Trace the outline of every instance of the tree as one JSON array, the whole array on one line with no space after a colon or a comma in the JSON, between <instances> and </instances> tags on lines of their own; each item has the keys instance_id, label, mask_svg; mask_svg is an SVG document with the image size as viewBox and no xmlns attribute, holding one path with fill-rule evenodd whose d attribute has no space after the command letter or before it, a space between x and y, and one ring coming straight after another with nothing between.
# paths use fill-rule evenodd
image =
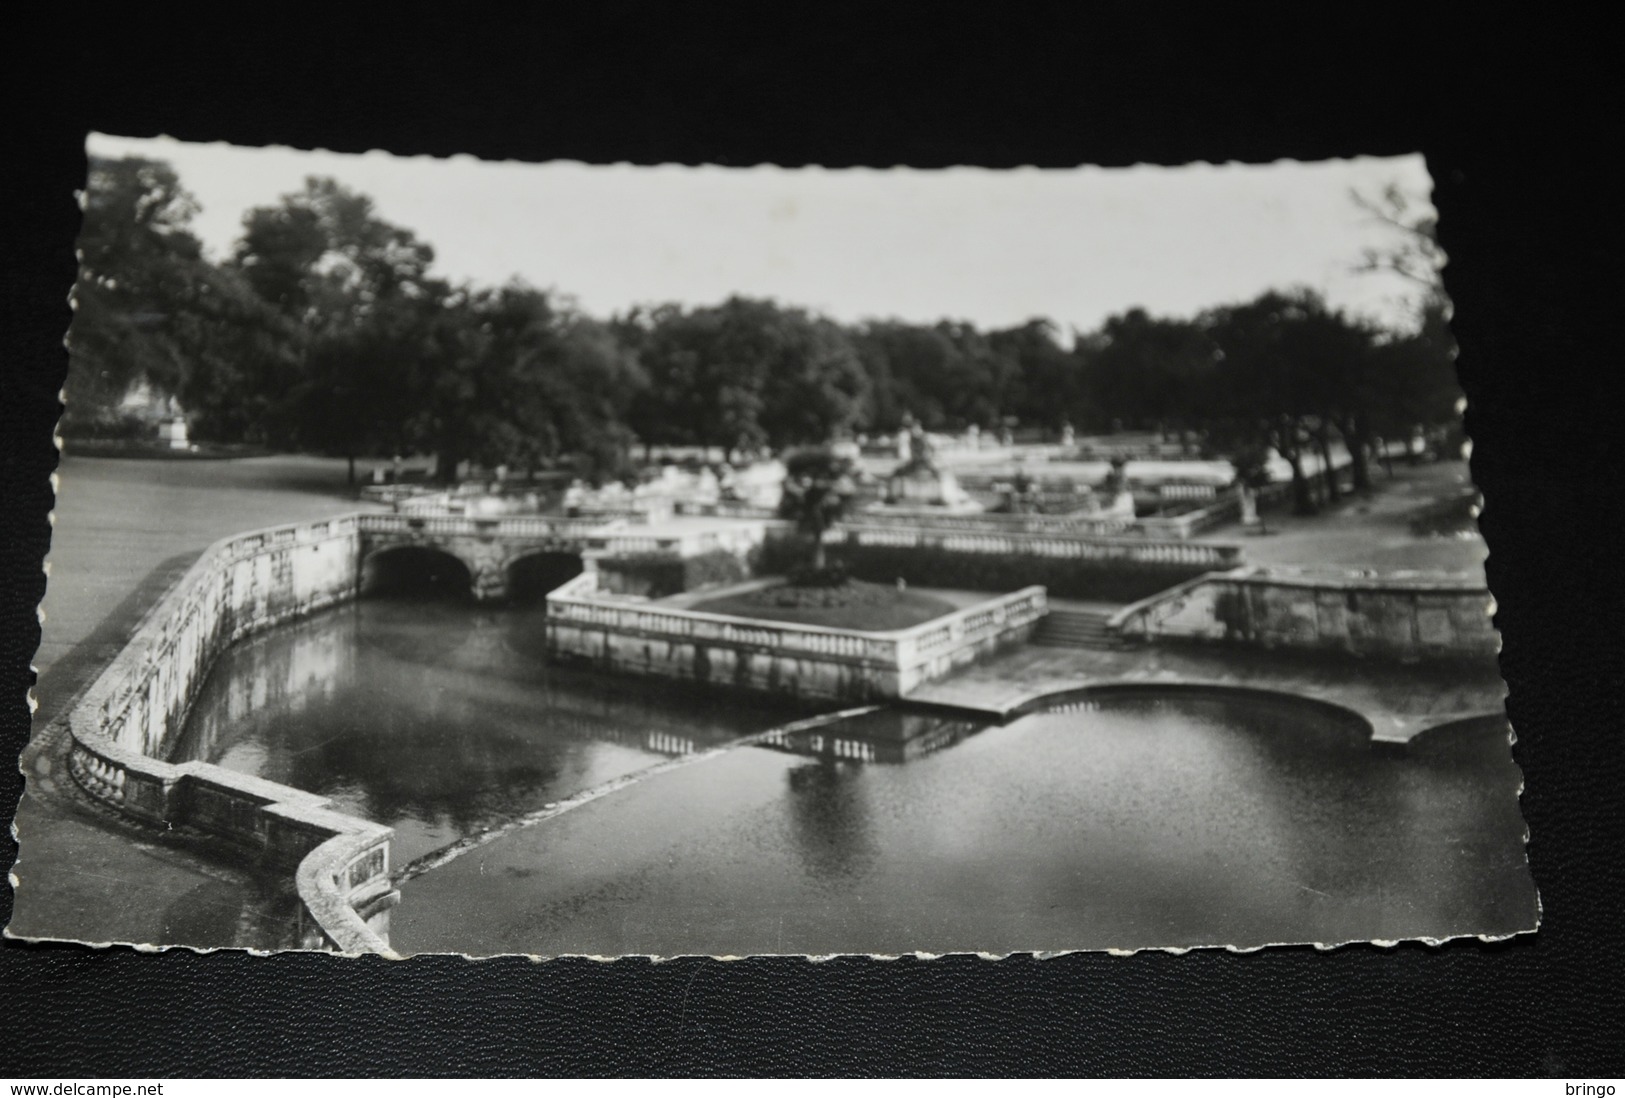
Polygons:
<instances>
[{"instance_id":1,"label":"tree","mask_svg":"<svg viewBox=\"0 0 1625 1098\"><path fill-rule=\"evenodd\" d=\"M1368 456L1385 407L1393 404L1396 371L1407 369L1394 349L1384 350L1380 334L1370 325L1326 305L1317 295L1303 290L1287 293L1270 291L1252 302L1213 311L1204 319L1220 357L1213 398L1217 436L1233 451L1263 444L1273 448L1292 466L1296 510L1306 514L1316 507L1301 465L1306 452L1317 451L1328 474L1324 479L1327 499L1335 502L1340 494L1334 469L1333 443L1346 446L1356 490L1369 488Z\"/></svg>"},{"instance_id":2,"label":"tree","mask_svg":"<svg viewBox=\"0 0 1625 1098\"><path fill-rule=\"evenodd\" d=\"M370 199L328 179L309 178L303 190L284 196L279 204L247 211L230 266L256 294L301 333L292 376L270 393L258 394L272 407L267 418L281 444L346 456L353 484L356 456L400 448L423 431L425 404L462 390L453 363L467 360L475 332L459 329L453 288L429 275L434 250L411 232L378 218Z\"/></svg>"},{"instance_id":3,"label":"tree","mask_svg":"<svg viewBox=\"0 0 1625 1098\"><path fill-rule=\"evenodd\" d=\"M1096 339L1084 344L1083 361L1094 402L1110 420L1143 429L1178 430L1184 443L1188 432L1200 429L1210 413L1209 396L1216 358L1210 336L1199 322L1151 316L1141 309L1108 318Z\"/></svg>"},{"instance_id":4,"label":"tree","mask_svg":"<svg viewBox=\"0 0 1625 1098\"><path fill-rule=\"evenodd\" d=\"M730 455L768 445L778 448L827 441L859 420L867 393L867 376L846 332L829 320L763 300L734 297L717 306L688 310L670 304L618 324L623 333L629 324L648 383L644 398L629 412L644 442L720 447Z\"/></svg>"},{"instance_id":5,"label":"tree","mask_svg":"<svg viewBox=\"0 0 1625 1098\"><path fill-rule=\"evenodd\" d=\"M280 437L287 446L346 457L352 484L357 457L414 451L421 440L419 417L430 392L455 355L457 333L447 333L451 295L437 292L433 298L385 300L345 327L320 325L307 339L297 381L290 385L280 405Z\"/></svg>"},{"instance_id":6,"label":"tree","mask_svg":"<svg viewBox=\"0 0 1625 1098\"><path fill-rule=\"evenodd\" d=\"M950 380L957 370L953 364L960 351L949 337L937 328L896 321L874 321L857 327L851 336L859 360L870 381L870 392L863 418L869 428L888 431L900 430L912 419L928 430L940 430L949 425L948 404L954 402Z\"/></svg>"},{"instance_id":7,"label":"tree","mask_svg":"<svg viewBox=\"0 0 1625 1098\"><path fill-rule=\"evenodd\" d=\"M1000 361L1010 364L1020 382L1006 387L1004 410L1019 416L1023 422L1041 424L1057 431L1066 423L1084 419L1089 416L1080 357L1060 346L1055 326L1045 319L1033 319L1020 326L988 333L988 343Z\"/></svg>"},{"instance_id":8,"label":"tree","mask_svg":"<svg viewBox=\"0 0 1625 1098\"><path fill-rule=\"evenodd\" d=\"M760 424L772 447L827 443L854 425L861 413L869 384L855 350L843 329L828 319L810 316L802 310L775 309L761 318L768 324L766 369Z\"/></svg>"},{"instance_id":9,"label":"tree","mask_svg":"<svg viewBox=\"0 0 1625 1098\"><path fill-rule=\"evenodd\" d=\"M1365 250L1357 271L1397 275L1421 291L1413 304L1414 328L1380 341L1369 382L1370 402L1367 430L1368 436L1406 436L1417 427L1456 423L1461 394L1454 366L1455 345L1449 329L1450 308L1440 275L1446 259L1437 239L1437 217L1426 201L1408 193L1397 183L1390 183L1374 196L1351 192L1351 201L1373 220L1391 230L1391 243Z\"/></svg>"},{"instance_id":10,"label":"tree","mask_svg":"<svg viewBox=\"0 0 1625 1098\"><path fill-rule=\"evenodd\" d=\"M1305 299L1306 307L1283 332L1284 351L1306 374L1305 428L1314 441L1325 474L1323 481L1328 502L1336 502L1341 496L1332 449L1334 435L1343 442L1349 454L1353 481L1357 491L1369 488L1367 465L1370 377L1376 339L1372 328L1326 306L1317 299Z\"/></svg>"},{"instance_id":11,"label":"tree","mask_svg":"<svg viewBox=\"0 0 1625 1098\"><path fill-rule=\"evenodd\" d=\"M809 542L810 569L816 577L827 569L823 535L845 515L856 492L852 463L825 448L814 448L793 452L786 459L786 475L779 510L780 516L794 522L797 529Z\"/></svg>"},{"instance_id":12,"label":"tree","mask_svg":"<svg viewBox=\"0 0 1625 1098\"><path fill-rule=\"evenodd\" d=\"M1024 373L1030 355L1035 360L1059 351L1045 322L1036 321L992 337L966 322L942 320L932 326L889 320L868 322L851 330L850 339L870 385L861 420L870 428L892 431L914 421L929 431L961 430L971 426L997 429L1009 415L1021 412L1028 391L1041 399L1042 393L1028 388Z\"/></svg>"},{"instance_id":13,"label":"tree","mask_svg":"<svg viewBox=\"0 0 1625 1098\"><path fill-rule=\"evenodd\" d=\"M210 395L223 388L220 370L247 377L261 371L273 373L291 335L238 281L209 263L189 226L199 207L167 163L139 158L92 158L83 200L84 218L79 244L81 261L74 293L75 316L68 338L72 359L67 385L66 430L107 418L134 383L145 382L161 393L213 411Z\"/></svg>"},{"instance_id":14,"label":"tree","mask_svg":"<svg viewBox=\"0 0 1625 1098\"><path fill-rule=\"evenodd\" d=\"M1364 248L1357 270L1367 272L1384 272L1396 275L1424 290L1424 301L1444 297L1440 273L1446 259L1437 240L1437 216L1425 202L1408 194L1398 182L1390 182L1377 195L1369 196L1356 191L1351 192L1351 201L1373 220L1393 230L1395 238L1388 246Z\"/></svg>"},{"instance_id":15,"label":"tree","mask_svg":"<svg viewBox=\"0 0 1625 1098\"><path fill-rule=\"evenodd\" d=\"M632 410L648 386L648 379L635 354L623 345L609 326L568 308L557 311L547 341L532 345L539 353L532 370L530 396L545 403L550 433L560 451L571 456L581 470L596 483L630 473L630 449L635 436L627 425Z\"/></svg>"},{"instance_id":16,"label":"tree","mask_svg":"<svg viewBox=\"0 0 1625 1098\"><path fill-rule=\"evenodd\" d=\"M244 232L234 251L233 262L260 296L286 314L326 330L346 327L373 309L384 307L395 297L419 297L432 288L428 272L434 260L433 248L410 231L378 218L371 199L327 178L308 178L302 191L284 195L277 206L256 208L243 215Z\"/></svg>"},{"instance_id":17,"label":"tree","mask_svg":"<svg viewBox=\"0 0 1625 1098\"><path fill-rule=\"evenodd\" d=\"M1369 381L1370 400L1367 427L1372 437L1405 437L1418 427L1458 426L1462 395L1454 364L1455 344L1449 328L1447 303L1438 298L1425 304L1416 331L1389 336L1376 345Z\"/></svg>"},{"instance_id":18,"label":"tree","mask_svg":"<svg viewBox=\"0 0 1625 1098\"><path fill-rule=\"evenodd\" d=\"M187 307L176 312L171 323L185 354L184 368L176 391L187 413L190 436L202 440L264 444L277 440L283 397L299 375L303 335L298 326L265 304L234 271L204 262L196 266Z\"/></svg>"},{"instance_id":19,"label":"tree","mask_svg":"<svg viewBox=\"0 0 1625 1098\"><path fill-rule=\"evenodd\" d=\"M974 425L984 429L998 429L1021 398L1019 365L1012 359L1000 354L987 337L967 322L941 321L935 328L955 351L947 359L943 373L931 379L935 384L950 427L962 429Z\"/></svg>"},{"instance_id":20,"label":"tree","mask_svg":"<svg viewBox=\"0 0 1625 1098\"><path fill-rule=\"evenodd\" d=\"M729 454L758 447L767 439L760 423L762 378L759 364L729 337L727 317L721 307L686 311L677 305L665 305L640 318L647 330L641 341L639 359L649 379L648 390L632 411L642 439L647 443L719 447Z\"/></svg>"},{"instance_id":21,"label":"tree","mask_svg":"<svg viewBox=\"0 0 1625 1098\"><path fill-rule=\"evenodd\" d=\"M1263 445L1275 450L1291 467L1295 511L1303 515L1316 510L1302 462L1312 440L1307 422L1320 399L1314 364L1300 353L1302 340L1294 338L1294 330L1321 308L1318 298L1306 292L1287 294L1271 291L1248 303L1215 310L1205 316L1204 324L1215 345L1219 364L1213 396L1214 435L1221 446L1232 453Z\"/></svg>"}]
</instances>

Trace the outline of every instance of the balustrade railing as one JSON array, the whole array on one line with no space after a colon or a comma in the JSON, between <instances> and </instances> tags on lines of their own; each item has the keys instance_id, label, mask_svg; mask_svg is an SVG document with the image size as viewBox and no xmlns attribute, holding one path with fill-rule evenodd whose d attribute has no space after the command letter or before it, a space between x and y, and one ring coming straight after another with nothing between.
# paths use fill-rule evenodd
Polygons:
<instances>
[{"instance_id":1,"label":"balustrade railing","mask_svg":"<svg viewBox=\"0 0 1625 1098\"><path fill-rule=\"evenodd\" d=\"M1241 501L1239 495L1225 494L1206 506L1177 516L1159 517L1149 517L1137 520L1137 525L1148 535L1184 540L1224 524L1241 520Z\"/></svg>"},{"instance_id":2,"label":"balustrade railing","mask_svg":"<svg viewBox=\"0 0 1625 1098\"><path fill-rule=\"evenodd\" d=\"M1210 486L1180 486L1205 491L1207 496L1197 495L1176 498L1211 498L1214 502L1181 515L1134 518L1119 516L1068 514L937 513L925 510L873 509L853 514L843 525L849 527L883 526L916 529L1027 534L1076 535L1082 537L1135 537L1183 540L1220 525L1240 519L1240 498L1230 493L1218 496Z\"/></svg>"},{"instance_id":3,"label":"balustrade railing","mask_svg":"<svg viewBox=\"0 0 1625 1098\"><path fill-rule=\"evenodd\" d=\"M442 536L476 536L506 538L588 538L618 528L624 520L609 518L578 518L540 515L487 517L433 514L409 514L379 513L356 516L360 531L366 534L392 534L421 533Z\"/></svg>"},{"instance_id":4,"label":"balustrade railing","mask_svg":"<svg viewBox=\"0 0 1625 1098\"><path fill-rule=\"evenodd\" d=\"M580 542L583 549L615 555L667 553L688 557L720 549L737 540L737 536L710 529L673 530L627 522L625 518L604 517L524 516L483 517L436 514L403 514L384 513L361 515L356 519L363 534L375 536L406 535Z\"/></svg>"},{"instance_id":5,"label":"balustrade railing","mask_svg":"<svg viewBox=\"0 0 1625 1098\"><path fill-rule=\"evenodd\" d=\"M1239 563L1240 550L1237 546L1194 543L1179 540L1117 539L1079 535L941 529L848 523L825 535L832 544L940 549L953 552L1040 556L1058 558L1223 568Z\"/></svg>"},{"instance_id":6,"label":"balustrade railing","mask_svg":"<svg viewBox=\"0 0 1625 1098\"><path fill-rule=\"evenodd\" d=\"M1027 533L1073 533L1086 536L1106 536L1131 532L1136 523L1133 519L1104 516L1057 514L950 513L915 509L904 510L887 508L861 511L851 515L843 526L892 526L909 528Z\"/></svg>"},{"instance_id":7,"label":"balustrade railing","mask_svg":"<svg viewBox=\"0 0 1625 1098\"><path fill-rule=\"evenodd\" d=\"M777 517L777 508L739 501L696 502L679 501L674 504L674 513L685 516L763 519L771 519Z\"/></svg>"},{"instance_id":8,"label":"balustrade railing","mask_svg":"<svg viewBox=\"0 0 1625 1098\"><path fill-rule=\"evenodd\" d=\"M1156 490L1158 497L1173 500L1204 500L1216 498L1220 490L1215 484L1170 482L1157 485Z\"/></svg>"}]
</instances>

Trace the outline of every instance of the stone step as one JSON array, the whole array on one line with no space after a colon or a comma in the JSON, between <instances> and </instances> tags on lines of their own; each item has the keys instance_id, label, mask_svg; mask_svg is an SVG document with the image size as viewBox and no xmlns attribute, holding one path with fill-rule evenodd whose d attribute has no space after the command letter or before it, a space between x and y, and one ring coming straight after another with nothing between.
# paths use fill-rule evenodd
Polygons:
<instances>
[{"instance_id":1,"label":"stone step","mask_svg":"<svg viewBox=\"0 0 1625 1098\"><path fill-rule=\"evenodd\" d=\"M1052 610L1041 622L1031 642L1042 646L1105 649L1121 648L1120 640L1108 627L1108 614L1104 612Z\"/></svg>"},{"instance_id":2,"label":"stone step","mask_svg":"<svg viewBox=\"0 0 1625 1098\"><path fill-rule=\"evenodd\" d=\"M1041 624L1040 631L1058 634L1073 635L1104 636L1111 635L1109 630L1104 626L1076 625L1068 623Z\"/></svg>"}]
</instances>

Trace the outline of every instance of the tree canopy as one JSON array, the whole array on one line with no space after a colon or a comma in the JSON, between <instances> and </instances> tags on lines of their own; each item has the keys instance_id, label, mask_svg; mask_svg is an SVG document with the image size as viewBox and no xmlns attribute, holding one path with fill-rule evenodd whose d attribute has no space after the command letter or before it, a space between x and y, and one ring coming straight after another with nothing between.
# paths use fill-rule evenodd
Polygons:
<instances>
[{"instance_id":1,"label":"tree canopy","mask_svg":"<svg viewBox=\"0 0 1625 1098\"><path fill-rule=\"evenodd\" d=\"M81 262L74 293L75 317L68 336L73 365L68 378L64 430L86 429L115 415L118 402L133 384L145 383L176 397L198 413L202 432L242 433L261 417L254 393L277 385L293 332L231 272L207 261L190 225L199 208L168 164L137 158L92 158L83 203L84 217L79 243Z\"/></svg>"},{"instance_id":2,"label":"tree canopy","mask_svg":"<svg viewBox=\"0 0 1625 1098\"><path fill-rule=\"evenodd\" d=\"M1047 319L986 331L962 320L840 322L773 300L736 296L709 307L659 303L601 321L583 313L561 294L516 283L494 288L454 284L436 273L433 247L381 215L370 199L330 179L308 179L303 188L243 215L241 236L223 261L210 261L190 227L198 206L170 167L154 160L93 160L86 193L66 430L113 409L130 384L144 382L184 403L196 437L341 455L432 454L446 477L464 461L533 469L566 462L593 479L623 475L635 444L717 447L730 454L798 451L864 432L892 432L912 423L933 431L1008 428L1157 431L1244 465L1273 450L1294 470L1300 507L1315 506L1303 468L1310 455L1347 447L1361 488L1378 439L1453 421L1458 398L1431 216L1396 189L1358 203L1394 229L1394 243L1360 257L1361 268L1399 273L1426 288L1412 328L1387 332L1332 308L1307 290L1277 290L1188 317L1160 317L1132 308L1067 341Z\"/></svg>"},{"instance_id":3,"label":"tree canopy","mask_svg":"<svg viewBox=\"0 0 1625 1098\"><path fill-rule=\"evenodd\" d=\"M780 516L793 522L810 546L810 568L814 574L825 571L824 534L837 523L847 510L856 493L852 462L823 446L799 449L787 456L784 488L779 508Z\"/></svg>"}]
</instances>

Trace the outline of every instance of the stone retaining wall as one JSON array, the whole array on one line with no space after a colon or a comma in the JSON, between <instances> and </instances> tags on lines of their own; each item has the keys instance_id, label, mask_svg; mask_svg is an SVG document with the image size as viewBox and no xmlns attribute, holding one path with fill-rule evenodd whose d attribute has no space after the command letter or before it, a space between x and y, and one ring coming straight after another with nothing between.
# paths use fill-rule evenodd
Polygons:
<instances>
[{"instance_id":1,"label":"stone retaining wall","mask_svg":"<svg viewBox=\"0 0 1625 1098\"><path fill-rule=\"evenodd\" d=\"M352 598L358 586L359 520L349 517L239 535L212 545L141 622L131 639L70 712L70 770L87 793L146 823L194 828L234 844L261 865L295 872L302 908L301 943L307 947L387 953L388 912L397 898L389 881L389 828L332 810L325 798L200 761L175 765L166 761L212 664L231 644L250 634Z\"/></svg>"},{"instance_id":2,"label":"stone retaining wall","mask_svg":"<svg viewBox=\"0 0 1625 1098\"><path fill-rule=\"evenodd\" d=\"M1490 619L1493 602L1484 583L1470 578L1412 573L1381 576L1311 574L1252 568L1202 576L1124 608L1111 619L1112 627L1125 637L1148 639L1166 638L1250 644L1268 648L1316 650L1406 660L1493 656L1499 649L1499 639Z\"/></svg>"}]
</instances>

